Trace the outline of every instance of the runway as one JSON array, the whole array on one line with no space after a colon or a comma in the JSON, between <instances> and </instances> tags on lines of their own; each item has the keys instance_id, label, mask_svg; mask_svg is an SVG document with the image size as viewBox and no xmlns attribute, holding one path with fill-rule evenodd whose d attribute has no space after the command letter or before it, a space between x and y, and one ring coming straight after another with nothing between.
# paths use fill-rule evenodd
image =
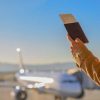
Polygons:
<instances>
[{"instance_id":1,"label":"runway","mask_svg":"<svg viewBox=\"0 0 100 100\"><path fill-rule=\"evenodd\" d=\"M28 99L26 100L54 100L54 96L49 94L43 94L36 92L38 91L32 90L28 90ZM8 86L8 88L4 87L0 87L0 100L15 100L14 95L14 91L13 93L14 89L13 88L9 88ZM94 91L87 90L89 91L85 91L85 96L84 97L80 99L77 99L69 98L65 100L100 100L100 91L98 90L92 90Z\"/></svg>"}]
</instances>

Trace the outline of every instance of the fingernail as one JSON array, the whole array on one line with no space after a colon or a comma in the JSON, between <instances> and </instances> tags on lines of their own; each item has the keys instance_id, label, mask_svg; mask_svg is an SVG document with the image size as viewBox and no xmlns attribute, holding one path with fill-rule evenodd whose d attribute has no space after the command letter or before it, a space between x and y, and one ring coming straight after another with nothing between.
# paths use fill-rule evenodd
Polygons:
<instances>
[{"instance_id":1,"label":"fingernail","mask_svg":"<svg viewBox=\"0 0 100 100\"><path fill-rule=\"evenodd\" d=\"M75 41L78 42L79 42L79 38L76 38Z\"/></svg>"}]
</instances>

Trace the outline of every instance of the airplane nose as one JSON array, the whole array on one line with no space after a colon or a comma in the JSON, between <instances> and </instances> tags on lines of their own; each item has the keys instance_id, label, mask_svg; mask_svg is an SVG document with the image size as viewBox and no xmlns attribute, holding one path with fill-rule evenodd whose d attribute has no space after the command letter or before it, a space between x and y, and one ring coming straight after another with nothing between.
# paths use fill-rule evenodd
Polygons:
<instances>
[{"instance_id":1,"label":"airplane nose","mask_svg":"<svg viewBox=\"0 0 100 100\"><path fill-rule=\"evenodd\" d=\"M81 86L78 82L74 83L70 83L64 84L60 84L61 86L60 85L62 93L69 96L74 97L78 97L84 94L83 91L82 87Z\"/></svg>"},{"instance_id":2,"label":"airplane nose","mask_svg":"<svg viewBox=\"0 0 100 100\"><path fill-rule=\"evenodd\" d=\"M80 83L76 78L76 77L69 75L71 76L67 75L63 74L65 75L61 76L59 81L57 85L56 86L58 90L62 95L66 96L77 97L81 94L83 89L82 88L81 84Z\"/></svg>"}]
</instances>

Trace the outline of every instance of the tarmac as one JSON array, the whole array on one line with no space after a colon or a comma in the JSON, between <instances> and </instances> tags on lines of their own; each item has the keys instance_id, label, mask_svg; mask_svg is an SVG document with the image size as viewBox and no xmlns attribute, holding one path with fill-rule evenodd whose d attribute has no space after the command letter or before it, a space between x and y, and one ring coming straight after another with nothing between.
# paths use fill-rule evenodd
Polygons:
<instances>
[{"instance_id":1,"label":"tarmac","mask_svg":"<svg viewBox=\"0 0 100 100\"><path fill-rule=\"evenodd\" d=\"M36 92L38 91L32 90L28 90L28 99L26 100L54 100L54 96L50 94L43 94ZM14 92L14 88L8 87L0 87L0 100L15 100ZM86 92L85 90L85 94L84 97L80 99L77 99L69 98L65 100L100 100L100 91L98 90L94 90L90 91L92 90L88 90Z\"/></svg>"}]
</instances>

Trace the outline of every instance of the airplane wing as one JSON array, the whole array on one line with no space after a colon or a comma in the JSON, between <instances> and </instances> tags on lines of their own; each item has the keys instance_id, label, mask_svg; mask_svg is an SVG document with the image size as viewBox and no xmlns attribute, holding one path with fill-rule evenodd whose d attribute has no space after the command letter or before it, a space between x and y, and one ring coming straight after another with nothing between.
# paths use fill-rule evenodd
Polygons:
<instances>
[{"instance_id":1,"label":"airplane wing","mask_svg":"<svg viewBox=\"0 0 100 100\"><path fill-rule=\"evenodd\" d=\"M40 74L41 75L37 75L33 74L32 75L28 74L24 74L20 75L21 74L16 74L17 80L21 83L28 88L31 88L29 89L34 88L35 89L44 88L45 87L46 89L48 84L52 84L54 81L54 79L50 77L46 77Z\"/></svg>"}]
</instances>

